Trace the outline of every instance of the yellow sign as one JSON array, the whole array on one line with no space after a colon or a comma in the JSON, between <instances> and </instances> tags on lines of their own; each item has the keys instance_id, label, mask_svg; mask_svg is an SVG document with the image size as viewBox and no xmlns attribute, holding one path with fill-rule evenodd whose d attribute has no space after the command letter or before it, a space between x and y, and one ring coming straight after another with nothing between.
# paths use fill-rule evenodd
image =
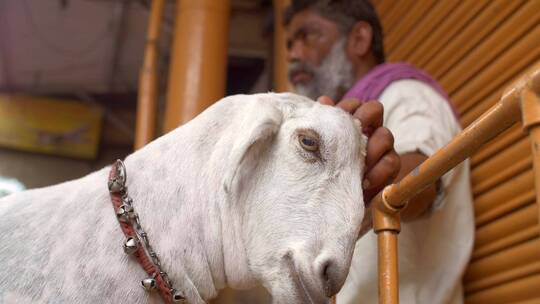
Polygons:
<instances>
[{"instance_id":1,"label":"yellow sign","mask_svg":"<svg viewBox=\"0 0 540 304\"><path fill-rule=\"evenodd\" d=\"M99 107L72 100L63 100L26 96L16 96L0 95L0 146L14 149L87 159L95 158L97 154L102 122L103 110Z\"/></svg>"}]
</instances>

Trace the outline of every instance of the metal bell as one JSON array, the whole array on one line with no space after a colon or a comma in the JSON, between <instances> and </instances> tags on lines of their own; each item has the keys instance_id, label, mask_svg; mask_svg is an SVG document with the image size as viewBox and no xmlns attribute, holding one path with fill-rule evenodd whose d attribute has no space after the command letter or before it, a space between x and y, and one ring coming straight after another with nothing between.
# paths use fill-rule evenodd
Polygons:
<instances>
[{"instance_id":1,"label":"metal bell","mask_svg":"<svg viewBox=\"0 0 540 304\"><path fill-rule=\"evenodd\" d=\"M108 188L111 193L115 193L122 192L125 188L126 177L126 172L125 167L122 161L121 160L117 160L114 165L114 168L116 172L116 176L108 181Z\"/></svg>"},{"instance_id":2,"label":"metal bell","mask_svg":"<svg viewBox=\"0 0 540 304\"><path fill-rule=\"evenodd\" d=\"M157 283L155 279L153 278L146 278L141 281L141 283L143 287L146 291L152 291L156 289L157 287Z\"/></svg>"},{"instance_id":3,"label":"metal bell","mask_svg":"<svg viewBox=\"0 0 540 304\"><path fill-rule=\"evenodd\" d=\"M129 205L131 206L133 202L133 201L129 196L125 195L122 198L123 204L125 205Z\"/></svg>"},{"instance_id":4,"label":"metal bell","mask_svg":"<svg viewBox=\"0 0 540 304\"><path fill-rule=\"evenodd\" d=\"M108 182L108 187L110 192L112 193L116 193L120 192L124 189L124 185L119 181L115 178Z\"/></svg>"},{"instance_id":5,"label":"metal bell","mask_svg":"<svg viewBox=\"0 0 540 304\"><path fill-rule=\"evenodd\" d=\"M185 303L186 298L185 297L184 293L178 290L173 289L171 293L172 293L172 301L175 303Z\"/></svg>"},{"instance_id":6,"label":"metal bell","mask_svg":"<svg viewBox=\"0 0 540 304\"><path fill-rule=\"evenodd\" d=\"M123 248L124 248L124 252L129 255L133 254L138 250L139 246L139 242L136 238L132 237L128 237L125 242Z\"/></svg>"},{"instance_id":7,"label":"metal bell","mask_svg":"<svg viewBox=\"0 0 540 304\"><path fill-rule=\"evenodd\" d=\"M122 222L127 223L133 218L134 214L134 210L132 206L123 204L117 209L116 213L118 220Z\"/></svg>"}]
</instances>

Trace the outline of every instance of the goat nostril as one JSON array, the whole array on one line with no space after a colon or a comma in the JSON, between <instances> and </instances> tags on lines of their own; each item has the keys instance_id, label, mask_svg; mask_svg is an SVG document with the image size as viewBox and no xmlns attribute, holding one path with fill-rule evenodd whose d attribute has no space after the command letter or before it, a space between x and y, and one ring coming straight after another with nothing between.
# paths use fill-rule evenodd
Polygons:
<instances>
[{"instance_id":1,"label":"goat nostril","mask_svg":"<svg viewBox=\"0 0 540 304\"><path fill-rule=\"evenodd\" d=\"M325 295L329 297L336 293L334 291L335 287L333 281L333 275L332 270L333 264L331 260L326 260L321 266L321 270L320 274L323 287Z\"/></svg>"},{"instance_id":2,"label":"goat nostril","mask_svg":"<svg viewBox=\"0 0 540 304\"><path fill-rule=\"evenodd\" d=\"M328 272L329 268L331 263L330 262L326 262L323 266L323 280L325 283L329 281Z\"/></svg>"}]
</instances>

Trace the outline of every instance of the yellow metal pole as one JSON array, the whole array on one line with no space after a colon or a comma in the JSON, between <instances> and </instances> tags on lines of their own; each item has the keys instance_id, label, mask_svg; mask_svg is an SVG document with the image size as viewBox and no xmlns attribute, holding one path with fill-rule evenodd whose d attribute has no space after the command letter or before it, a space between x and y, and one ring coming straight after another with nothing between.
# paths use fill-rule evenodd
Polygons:
<instances>
[{"instance_id":1,"label":"yellow metal pole","mask_svg":"<svg viewBox=\"0 0 540 304\"><path fill-rule=\"evenodd\" d=\"M167 132L190 120L216 101L225 95L227 54L230 12L231 8L230 0L179 0L177 4L173 46L168 87L167 106L165 117L164 128Z\"/></svg>"},{"instance_id":2,"label":"yellow metal pole","mask_svg":"<svg viewBox=\"0 0 540 304\"><path fill-rule=\"evenodd\" d=\"M158 46L157 46L164 7L165 0L153 0L152 4L146 41L145 52L143 64L139 78L139 88L137 114L135 141L135 149L139 149L155 138L156 111L156 107L158 95L157 90L158 83L157 78Z\"/></svg>"},{"instance_id":3,"label":"yellow metal pole","mask_svg":"<svg viewBox=\"0 0 540 304\"><path fill-rule=\"evenodd\" d=\"M287 69L288 69L285 26L284 28L283 24L284 12L288 5L290 5L291 0L274 0L274 51L274 73L273 77L274 85L274 90L277 92L282 92L291 91L292 88L288 80Z\"/></svg>"},{"instance_id":4,"label":"yellow metal pole","mask_svg":"<svg viewBox=\"0 0 540 304\"><path fill-rule=\"evenodd\" d=\"M531 146L533 163L534 179L536 195L536 200L538 208L538 220L540 223L540 74L540 69L536 71L536 77L532 77L532 81L529 83L529 87L522 91L521 97L522 115L523 126L528 132Z\"/></svg>"},{"instance_id":5,"label":"yellow metal pole","mask_svg":"<svg viewBox=\"0 0 540 304\"><path fill-rule=\"evenodd\" d=\"M379 303L390 304L398 304L397 245L397 234L399 230L399 212L411 198L439 179L444 174L467 158L484 144L511 126L521 118L520 100L527 90L534 90L537 97L533 98L529 95L525 100L534 100L531 104L538 107L538 92L540 92L540 68L532 73L527 75L517 82L512 89L505 93L497 104L474 122L457 136L447 145L425 161L411 173L396 184L390 185L375 197L372 203L374 218L374 231L378 234L379 254ZM534 114L531 122L537 127L540 115ZM540 114L540 109L535 112ZM524 112L528 109L524 107Z\"/></svg>"},{"instance_id":6,"label":"yellow metal pole","mask_svg":"<svg viewBox=\"0 0 540 304\"><path fill-rule=\"evenodd\" d=\"M400 231L400 227L399 210L387 212L378 208L372 208L373 220L373 227L374 231L377 235L378 251L378 268L379 276L378 280L379 292L379 303L390 304L399 304L399 298L398 294L399 288L398 275L397 242L397 236Z\"/></svg>"}]
</instances>

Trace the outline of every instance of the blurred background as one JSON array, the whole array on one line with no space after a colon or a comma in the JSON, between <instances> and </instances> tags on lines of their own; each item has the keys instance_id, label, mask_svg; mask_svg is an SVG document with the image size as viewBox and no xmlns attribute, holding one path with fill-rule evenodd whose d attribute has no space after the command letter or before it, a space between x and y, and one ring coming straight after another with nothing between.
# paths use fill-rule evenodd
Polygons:
<instances>
[{"instance_id":1,"label":"blurred background","mask_svg":"<svg viewBox=\"0 0 540 304\"><path fill-rule=\"evenodd\" d=\"M29 188L40 187L82 176L132 152L134 147L139 76L143 62L151 5L151 0L1 0L0 5L0 175L17 179ZM226 50L226 95L241 93L265 92L271 88L269 83L272 48L272 1L252 0L233 0L231 6L228 34L229 44ZM157 61L157 116L162 117L164 111L175 16L175 0L164 1L163 14L157 47L158 52ZM157 118L155 136L162 134L161 118Z\"/></svg>"},{"instance_id":2,"label":"blurred background","mask_svg":"<svg viewBox=\"0 0 540 304\"><path fill-rule=\"evenodd\" d=\"M220 97L232 94L290 90L286 80L285 42L280 19L287 0L11 0L0 0L0 173L1 195L22 189L40 187L79 177L125 156L152 139L190 119ZM436 78L449 94L459 114L462 126L466 127L495 104L508 86L540 60L540 0L373 0L384 28L387 58L389 62L407 61L426 71ZM539 209L535 193L530 140L519 123L476 152L470 160L476 222L475 248L464 279L467 303L537 303L540 298L540 240ZM221 303L268 303L268 296L260 290L240 295L224 291Z\"/></svg>"}]
</instances>

